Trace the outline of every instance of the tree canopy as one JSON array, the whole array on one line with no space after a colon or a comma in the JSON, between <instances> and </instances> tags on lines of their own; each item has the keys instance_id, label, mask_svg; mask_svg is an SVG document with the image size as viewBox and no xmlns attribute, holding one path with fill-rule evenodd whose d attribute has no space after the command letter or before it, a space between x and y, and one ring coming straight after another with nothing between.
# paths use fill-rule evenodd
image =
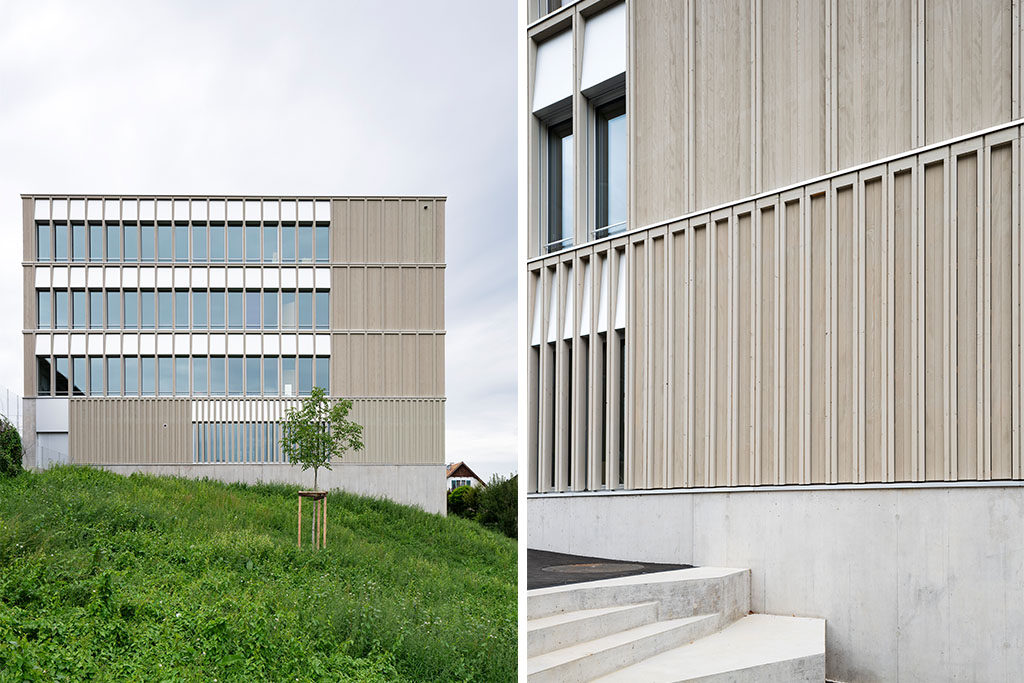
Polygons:
<instances>
[{"instance_id":1,"label":"tree canopy","mask_svg":"<svg viewBox=\"0 0 1024 683\"><path fill-rule=\"evenodd\" d=\"M326 397L324 389L315 386L310 396L303 400L301 405L286 410L281 443L282 450L291 463L301 465L303 471L314 468L314 490L317 486L319 468L331 469L330 461L334 458L343 458L346 453L358 451L364 447L362 440L363 427L348 417L353 401L346 399L332 400Z\"/></svg>"}]
</instances>

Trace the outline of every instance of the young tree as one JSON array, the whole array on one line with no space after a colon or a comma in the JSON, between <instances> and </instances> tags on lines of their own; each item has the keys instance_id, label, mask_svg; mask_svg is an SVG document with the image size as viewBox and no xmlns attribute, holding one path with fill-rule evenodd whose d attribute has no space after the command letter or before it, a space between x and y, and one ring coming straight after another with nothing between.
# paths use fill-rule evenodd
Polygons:
<instances>
[{"instance_id":1,"label":"young tree","mask_svg":"<svg viewBox=\"0 0 1024 683\"><path fill-rule=\"evenodd\" d=\"M286 410L281 443L282 450L292 463L301 465L303 471L314 468L314 490L317 490L317 477L319 468L331 469L330 462L333 457L341 458L349 451L358 451L363 448L362 435L362 426L347 418L352 406L352 401L347 399L332 401L326 397L324 389L316 386L309 397L302 401L301 405Z\"/></svg>"}]
</instances>

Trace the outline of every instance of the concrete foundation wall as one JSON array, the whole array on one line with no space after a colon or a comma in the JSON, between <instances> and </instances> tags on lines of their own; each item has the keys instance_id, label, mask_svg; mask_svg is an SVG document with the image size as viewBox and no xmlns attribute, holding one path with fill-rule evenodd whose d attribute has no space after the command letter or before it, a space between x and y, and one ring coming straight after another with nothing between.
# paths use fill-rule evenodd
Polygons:
<instances>
[{"instance_id":1,"label":"concrete foundation wall","mask_svg":"<svg viewBox=\"0 0 1024 683\"><path fill-rule=\"evenodd\" d=\"M353 493L392 500L403 504L416 506L430 513L446 515L445 465L403 465L335 464L330 471L322 470L318 476L319 489L340 489ZM267 482L300 484L311 490L313 481L313 470L302 471L298 466L283 464L270 464L136 465L102 465L103 469L119 474L126 475L136 472L154 475L176 476L196 479L207 478L228 482L258 483Z\"/></svg>"},{"instance_id":2,"label":"concrete foundation wall","mask_svg":"<svg viewBox=\"0 0 1024 683\"><path fill-rule=\"evenodd\" d=\"M612 558L751 568L753 612L825 618L827 622L827 676L836 681L1014 680L1024 666L1024 488L1020 486L915 487L911 488L742 490L656 494L535 496L528 501L528 545L533 548Z\"/></svg>"}]
</instances>

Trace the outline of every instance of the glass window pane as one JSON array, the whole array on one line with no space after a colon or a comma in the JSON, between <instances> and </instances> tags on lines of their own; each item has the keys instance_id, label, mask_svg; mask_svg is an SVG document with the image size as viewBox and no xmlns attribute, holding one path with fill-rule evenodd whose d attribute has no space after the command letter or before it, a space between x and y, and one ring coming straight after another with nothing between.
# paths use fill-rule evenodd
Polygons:
<instances>
[{"instance_id":1,"label":"glass window pane","mask_svg":"<svg viewBox=\"0 0 1024 683\"><path fill-rule=\"evenodd\" d=\"M126 224L123 229L124 237L124 261L129 262L134 262L138 260L138 225Z\"/></svg>"},{"instance_id":2,"label":"glass window pane","mask_svg":"<svg viewBox=\"0 0 1024 683\"><path fill-rule=\"evenodd\" d=\"M215 356L210 358L210 375L209 379L210 389L210 394L214 396L221 396L225 395L225 358L222 356Z\"/></svg>"},{"instance_id":3,"label":"glass window pane","mask_svg":"<svg viewBox=\"0 0 1024 683\"><path fill-rule=\"evenodd\" d=\"M260 259L260 225L247 225L245 228L245 260L248 262L258 262Z\"/></svg>"},{"instance_id":4,"label":"glass window pane","mask_svg":"<svg viewBox=\"0 0 1024 683\"><path fill-rule=\"evenodd\" d=\"M192 327L198 329L205 329L207 324L207 300L208 294L206 290L195 290L192 294Z\"/></svg>"},{"instance_id":5,"label":"glass window pane","mask_svg":"<svg viewBox=\"0 0 1024 683\"><path fill-rule=\"evenodd\" d=\"M320 225L316 227L316 261L321 262L325 262L329 261L329 226Z\"/></svg>"},{"instance_id":6,"label":"glass window pane","mask_svg":"<svg viewBox=\"0 0 1024 683\"><path fill-rule=\"evenodd\" d=\"M68 260L68 228L67 224L61 223L56 223L54 227L55 245L54 256L54 260L63 262Z\"/></svg>"},{"instance_id":7,"label":"glass window pane","mask_svg":"<svg viewBox=\"0 0 1024 683\"><path fill-rule=\"evenodd\" d=\"M313 361L312 357L300 357L298 360L298 382L300 395L310 395L313 384Z\"/></svg>"},{"instance_id":8,"label":"glass window pane","mask_svg":"<svg viewBox=\"0 0 1024 683\"><path fill-rule=\"evenodd\" d=\"M263 395L278 395L278 357L265 357L263 360Z\"/></svg>"},{"instance_id":9,"label":"glass window pane","mask_svg":"<svg viewBox=\"0 0 1024 683\"><path fill-rule=\"evenodd\" d=\"M243 226L239 225L229 225L227 228L228 250L228 260L235 262L242 261L243 251Z\"/></svg>"},{"instance_id":10,"label":"glass window pane","mask_svg":"<svg viewBox=\"0 0 1024 683\"><path fill-rule=\"evenodd\" d=\"M206 229L206 225L194 225L192 229L192 259L195 261L206 261L207 256Z\"/></svg>"},{"instance_id":11,"label":"glass window pane","mask_svg":"<svg viewBox=\"0 0 1024 683\"><path fill-rule=\"evenodd\" d=\"M86 361L85 357L73 357L72 362L72 393L76 396L83 396L88 386L86 382L87 378L86 373Z\"/></svg>"},{"instance_id":12,"label":"glass window pane","mask_svg":"<svg viewBox=\"0 0 1024 683\"><path fill-rule=\"evenodd\" d=\"M74 223L72 226L72 261L85 261L87 254L87 243L86 226L82 223Z\"/></svg>"},{"instance_id":13,"label":"glass window pane","mask_svg":"<svg viewBox=\"0 0 1024 683\"><path fill-rule=\"evenodd\" d=\"M69 393L70 382L69 359L66 357L57 357L55 360L55 394L58 396L67 396Z\"/></svg>"},{"instance_id":14,"label":"glass window pane","mask_svg":"<svg viewBox=\"0 0 1024 683\"><path fill-rule=\"evenodd\" d=\"M315 313L316 327L319 329L325 329L329 328L329 292L325 291L319 291L315 293Z\"/></svg>"},{"instance_id":15,"label":"glass window pane","mask_svg":"<svg viewBox=\"0 0 1024 683\"><path fill-rule=\"evenodd\" d=\"M173 246L172 242L173 234L173 226L157 226L158 251L157 252L159 261L171 261L173 258Z\"/></svg>"},{"instance_id":16,"label":"glass window pane","mask_svg":"<svg viewBox=\"0 0 1024 683\"><path fill-rule=\"evenodd\" d=\"M193 382L192 391L194 395L203 395L207 394L207 379L208 361L206 357L192 357L193 373Z\"/></svg>"},{"instance_id":17,"label":"glass window pane","mask_svg":"<svg viewBox=\"0 0 1024 683\"><path fill-rule=\"evenodd\" d=\"M159 327L164 329L172 327L173 315L172 292L167 290L162 290L158 292L158 313Z\"/></svg>"},{"instance_id":18,"label":"glass window pane","mask_svg":"<svg viewBox=\"0 0 1024 683\"><path fill-rule=\"evenodd\" d=\"M124 329L138 329L138 292L133 290L124 291Z\"/></svg>"},{"instance_id":19,"label":"glass window pane","mask_svg":"<svg viewBox=\"0 0 1024 683\"><path fill-rule=\"evenodd\" d=\"M174 251L174 257L176 261L188 261L189 257L188 240L188 226L182 225L174 226L174 240L175 244Z\"/></svg>"},{"instance_id":20,"label":"glass window pane","mask_svg":"<svg viewBox=\"0 0 1024 683\"><path fill-rule=\"evenodd\" d=\"M39 223L36 230L37 260L42 261L49 261L51 249L50 238L51 231L49 224Z\"/></svg>"},{"instance_id":21,"label":"glass window pane","mask_svg":"<svg viewBox=\"0 0 1024 683\"><path fill-rule=\"evenodd\" d=\"M103 364L103 357L92 357L89 359L90 367L90 386L89 393L93 396L100 396L104 395L103 386L104 377Z\"/></svg>"},{"instance_id":22,"label":"glass window pane","mask_svg":"<svg viewBox=\"0 0 1024 683\"><path fill-rule=\"evenodd\" d=\"M189 394L189 358L185 356L179 356L174 358L175 370L175 385L174 394L180 396Z\"/></svg>"},{"instance_id":23,"label":"glass window pane","mask_svg":"<svg viewBox=\"0 0 1024 683\"><path fill-rule=\"evenodd\" d=\"M229 291L227 295L227 304L228 326L231 329L239 329L243 327L243 310L242 306L243 300L243 293L240 291Z\"/></svg>"},{"instance_id":24,"label":"glass window pane","mask_svg":"<svg viewBox=\"0 0 1024 683\"><path fill-rule=\"evenodd\" d=\"M44 396L49 396L51 393L51 363L48 357L39 356L37 359L37 395Z\"/></svg>"},{"instance_id":25,"label":"glass window pane","mask_svg":"<svg viewBox=\"0 0 1024 683\"><path fill-rule=\"evenodd\" d=\"M152 329L155 325L155 293L151 290L142 290L140 293L141 315L141 327L144 329Z\"/></svg>"},{"instance_id":26,"label":"glass window pane","mask_svg":"<svg viewBox=\"0 0 1024 683\"><path fill-rule=\"evenodd\" d=\"M572 121L568 121L548 129L547 192L548 196L547 219L547 251L556 251L570 246L573 226L573 193L574 189L573 166L574 161L573 148Z\"/></svg>"},{"instance_id":27,"label":"glass window pane","mask_svg":"<svg viewBox=\"0 0 1024 683\"><path fill-rule=\"evenodd\" d=\"M263 228L263 260L266 262L276 262L279 260L278 237L278 227L275 225L265 225Z\"/></svg>"},{"instance_id":28,"label":"glass window pane","mask_svg":"<svg viewBox=\"0 0 1024 683\"><path fill-rule=\"evenodd\" d=\"M282 328L293 329L296 327L296 320L295 301L296 293L293 291L281 291L282 307L282 315L281 324Z\"/></svg>"},{"instance_id":29,"label":"glass window pane","mask_svg":"<svg viewBox=\"0 0 1024 683\"><path fill-rule=\"evenodd\" d=\"M108 261L119 261L121 257L120 250L120 226L113 224L106 226L106 252Z\"/></svg>"},{"instance_id":30,"label":"glass window pane","mask_svg":"<svg viewBox=\"0 0 1024 683\"><path fill-rule=\"evenodd\" d=\"M209 320L209 325L211 329L223 329L225 324L225 292L222 290L210 290Z\"/></svg>"},{"instance_id":31,"label":"glass window pane","mask_svg":"<svg viewBox=\"0 0 1024 683\"><path fill-rule=\"evenodd\" d=\"M89 290L89 327L93 329L99 329L103 327L103 294L101 290Z\"/></svg>"},{"instance_id":32,"label":"glass window pane","mask_svg":"<svg viewBox=\"0 0 1024 683\"><path fill-rule=\"evenodd\" d=\"M298 293L298 321L300 329L311 329L313 322L313 293L309 291L302 291Z\"/></svg>"},{"instance_id":33,"label":"glass window pane","mask_svg":"<svg viewBox=\"0 0 1024 683\"><path fill-rule=\"evenodd\" d=\"M49 328L51 325L51 294L49 290L37 290L37 328Z\"/></svg>"},{"instance_id":34,"label":"glass window pane","mask_svg":"<svg viewBox=\"0 0 1024 683\"><path fill-rule=\"evenodd\" d=\"M295 262L295 234L296 228L293 226L283 225L281 228L281 262Z\"/></svg>"},{"instance_id":35,"label":"glass window pane","mask_svg":"<svg viewBox=\"0 0 1024 683\"><path fill-rule=\"evenodd\" d=\"M276 329L278 320L278 292L274 291L265 291L263 294L263 327L266 329Z\"/></svg>"},{"instance_id":36,"label":"glass window pane","mask_svg":"<svg viewBox=\"0 0 1024 683\"><path fill-rule=\"evenodd\" d=\"M261 366L261 359L258 357L251 356L245 358L245 368L246 384L245 389L246 395L259 395L261 392L260 384Z\"/></svg>"},{"instance_id":37,"label":"glass window pane","mask_svg":"<svg viewBox=\"0 0 1024 683\"><path fill-rule=\"evenodd\" d=\"M65 290L57 290L55 293L55 327L66 329L69 323L69 293Z\"/></svg>"},{"instance_id":38,"label":"glass window pane","mask_svg":"<svg viewBox=\"0 0 1024 683\"><path fill-rule=\"evenodd\" d=\"M120 328L121 324L121 295L120 291L107 291L107 321L106 326L109 328Z\"/></svg>"},{"instance_id":39,"label":"glass window pane","mask_svg":"<svg viewBox=\"0 0 1024 683\"><path fill-rule=\"evenodd\" d=\"M248 329L258 329L260 326L260 291L245 291L245 327Z\"/></svg>"},{"instance_id":40,"label":"glass window pane","mask_svg":"<svg viewBox=\"0 0 1024 683\"><path fill-rule=\"evenodd\" d=\"M106 359L107 367L107 396L117 396L121 395L121 358L117 357L110 357Z\"/></svg>"},{"instance_id":41,"label":"glass window pane","mask_svg":"<svg viewBox=\"0 0 1024 683\"><path fill-rule=\"evenodd\" d=\"M313 258L313 226L299 226L297 231L298 233L298 259L302 262L311 262Z\"/></svg>"},{"instance_id":42,"label":"glass window pane","mask_svg":"<svg viewBox=\"0 0 1024 683\"><path fill-rule=\"evenodd\" d=\"M185 329L189 327L189 292L185 290L178 290L174 292L175 304L175 328L180 329Z\"/></svg>"},{"instance_id":43,"label":"glass window pane","mask_svg":"<svg viewBox=\"0 0 1024 683\"><path fill-rule=\"evenodd\" d=\"M141 236L140 241L140 260L144 262L152 262L154 258L155 239L154 232L154 226L150 225L142 225L140 232Z\"/></svg>"},{"instance_id":44,"label":"glass window pane","mask_svg":"<svg viewBox=\"0 0 1024 683\"><path fill-rule=\"evenodd\" d=\"M141 393L145 396L151 396L155 395L156 389L155 385L156 359L153 357L141 357L141 364L140 376L141 384Z\"/></svg>"},{"instance_id":45,"label":"glass window pane","mask_svg":"<svg viewBox=\"0 0 1024 683\"><path fill-rule=\"evenodd\" d=\"M297 392L296 381L296 367L295 369L296 359L293 357L285 357L281 359L282 361L282 383L283 395L288 396L295 396Z\"/></svg>"},{"instance_id":46,"label":"glass window pane","mask_svg":"<svg viewBox=\"0 0 1024 683\"><path fill-rule=\"evenodd\" d=\"M329 357L317 357L315 360L315 386L322 388L330 395L329 376Z\"/></svg>"},{"instance_id":47,"label":"glass window pane","mask_svg":"<svg viewBox=\"0 0 1024 683\"><path fill-rule=\"evenodd\" d=\"M74 328L85 328L86 324L86 292L83 290L72 290L72 324Z\"/></svg>"},{"instance_id":48,"label":"glass window pane","mask_svg":"<svg viewBox=\"0 0 1024 683\"><path fill-rule=\"evenodd\" d=\"M168 356L162 356L158 358L159 380L159 391L160 395L173 395L173 371L172 358Z\"/></svg>"},{"instance_id":49,"label":"glass window pane","mask_svg":"<svg viewBox=\"0 0 1024 683\"><path fill-rule=\"evenodd\" d=\"M129 396L138 395L139 391L138 377L139 363L137 357L126 357L124 360L124 374L125 378L124 385L124 395Z\"/></svg>"},{"instance_id":50,"label":"glass window pane","mask_svg":"<svg viewBox=\"0 0 1024 683\"><path fill-rule=\"evenodd\" d=\"M228 387L229 395L243 395L243 359L239 356L233 356L228 358Z\"/></svg>"},{"instance_id":51,"label":"glass window pane","mask_svg":"<svg viewBox=\"0 0 1024 683\"><path fill-rule=\"evenodd\" d=\"M625 100L619 100L606 105L598 110L596 120L596 224L598 229L602 229L598 237L624 230L626 221L626 129Z\"/></svg>"},{"instance_id":52,"label":"glass window pane","mask_svg":"<svg viewBox=\"0 0 1024 683\"><path fill-rule=\"evenodd\" d=\"M221 262L225 261L225 228L221 225L211 225L209 228L210 238L209 253L210 257L210 261Z\"/></svg>"},{"instance_id":53,"label":"glass window pane","mask_svg":"<svg viewBox=\"0 0 1024 683\"><path fill-rule=\"evenodd\" d=\"M89 239L90 243L89 250L89 261L102 261L104 256L103 249L103 226L98 224L93 224L89 226Z\"/></svg>"}]
</instances>

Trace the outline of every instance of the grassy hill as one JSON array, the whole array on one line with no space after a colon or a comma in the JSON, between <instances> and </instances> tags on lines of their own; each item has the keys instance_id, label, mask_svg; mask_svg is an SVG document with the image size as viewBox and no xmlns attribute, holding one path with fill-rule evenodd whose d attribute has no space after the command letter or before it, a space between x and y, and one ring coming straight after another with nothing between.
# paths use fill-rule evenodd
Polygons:
<instances>
[{"instance_id":1,"label":"grassy hill","mask_svg":"<svg viewBox=\"0 0 1024 683\"><path fill-rule=\"evenodd\" d=\"M328 548L318 552L296 548L296 487L272 485L246 486L142 476L124 477L90 469L65 467L0 481L0 680L350 680L511 681L516 675L516 542L459 518L442 518L400 505L343 494L329 496Z\"/></svg>"}]
</instances>

